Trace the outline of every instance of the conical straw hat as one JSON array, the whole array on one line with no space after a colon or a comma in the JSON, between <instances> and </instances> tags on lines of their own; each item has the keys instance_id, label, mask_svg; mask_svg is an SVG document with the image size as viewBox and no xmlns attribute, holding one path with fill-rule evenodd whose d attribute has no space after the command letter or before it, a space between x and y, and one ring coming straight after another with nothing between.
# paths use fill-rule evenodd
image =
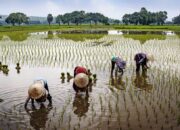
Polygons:
<instances>
[{"instance_id":1,"label":"conical straw hat","mask_svg":"<svg viewBox=\"0 0 180 130\"><path fill-rule=\"evenodd\" d=\"M154 56L152 55L147 55L147 59L152 62L154 61Z\"/></svg>"},{"instance_id":2,"label":"conical straw hat","mask_svg":"<svg viewBox=\"0 0 180 130\"><path fill-rule=\"evenodd\" d=\"M39 82L32 84L29 88L28 92L29 96L33 99L38 99L44 95L45 93L45 88L44 88L42 83L40 82Z\"/></svg>"},{"instance_id":3,"label":"conical straw hat","mask_svg":"<svg viewBox=\"0 0 180 130\"><path fill-rule=\"evenodd\" d=\"M89 81L89 79L87 75L83 73L80 73L76 75L74 81L75 85L80 88L84 88L88 85Z\"/></svg>"}]
</instances>

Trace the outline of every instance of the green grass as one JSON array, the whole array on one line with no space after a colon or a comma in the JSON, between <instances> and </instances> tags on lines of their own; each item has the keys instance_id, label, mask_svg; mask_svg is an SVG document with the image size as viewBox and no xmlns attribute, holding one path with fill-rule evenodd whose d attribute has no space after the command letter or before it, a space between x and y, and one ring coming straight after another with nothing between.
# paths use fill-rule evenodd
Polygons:
<instances>
[{"instance_id":1,"label":"green grass","mask_svg":"<svg viewBox=\"0 0 180 130\"><path fill-rule=\"evenodd\" d=\"M76 41L85 41L87 39L98 39L102 38L105 34L59 34L58 36L59 38L71 40Z\"/></svg>"},{"instance_id":2,"label":"green grass","mask_svg":"<svg viewBox=\"0 0 180 130\"><path fill-rule=\"evenodd\" d=\"M139 40L142 44L146 42L148 40L158 39L159 40L165 40L166 38L166 36L164 35L150 34L124 34L123 36L126 38L131 38L135 40Z\"/></svg>"},{"instance_id":3,"label":"green grass","mask_svg":"<svg viewBox=\"0 0 180 130\"><path fill-rule=\"evenodd\" d=\"M31 32L35 32L48 31L52 30L61 31L67 33L67 31L71 31L75 33L79 31L81 34L64 34L58 35L59 38L70 39L76 41L83 41L86 39L98 39L105 35L103 34L82 34L82 32L83 30L84 32L92 30L97 31L104 31L112 29L126 30L137 31L159 31L172 30L177 31L176 33L180 38L180 26L155 26L146 26L136 25L138 26L132 25L90 25L78 25L80 26L73 25L67 26L69 25L60 25L62 26L56 25L50 25L52 26L46 25L30 25L28 26L0 26L0 40L4 37L2 36L7 36L13 41L22 41L26 40L29 35L28 33ZM124 37L129 38L131 38L135 40L139 40L141 43L145 43L147 40L154 39L164 40L165 38L166 37L162 35L150 34L146 35L138 34L139 35L134 34L130 34L126 35L125 33ZM52 39L53 37L53 35L47 35L49 36L45 39Z\"/></svg>"},{"instance_id":4,"label":"green grass","mask_svg":"<svg viewBox=\"0 0 180 130\"><path fill-rule=\"evenodd\" d=\"M174 25L165 25L161 26L155 25L143 25L145 26L141 25L120 25L118 26L114 26L114 29L120 29L124 30L122 29L129 30L135 30L150 31L158 31L169 30L176 31L180 31L180 26Z\"/></svg>"},{"instance_id":5,"label":"green grass","mask_svg":"<svg viewBox=\"0 0 180 130\"><path fill-rule=\"evenodd\" d=\"M96 25L89 26L91 25L78 25L80 26L73 25L67 26L69 25L60 25L62 26L56 25L50 25L52 26L46 25L31 25L27 26L0 26L0 32L17 31L26 31L30 32L37 31L42 31L57 30L63 30L61 31L65 30L63 31L68 30L83 30L96 29L107 30L113 27L109 26L101 25L94 26Z\"/></svg>"},{"instance_id":6,"label":"green grass","mask_svg":"<svg viewBox=\"0 0 180 130\"><path fill-rule=\"evenodd\" d=\"M0 26L0 32L4 32L21 31L26 31L30 32L37 31L57 30L88 30L92 29L99 30L97 29L104 30L114 29L123 30L143 30L150 31L151 30L155 31L159 30L160 31L167 30L180 31L180 26L174 25L166 25L162 26L154 25L144 25L146 26L138 25L78 25L80 26L73 25L67 26L69 25L50 25L52 26L46 25L26 25L22 26Z\"/></svg>"},{"instance_id":7,"label":"green grass","mask_svg":"<svg viewBox=\"0 0 180 130\"><path fill-rule=\"evenodd\" d=\"M29 35L28 32L20 31L18 32L2 32L4 33L0 32L0 40L4 37L2 36L7 36L13 41L23 41L27 39Z\"/></svg>"}]
</instances>

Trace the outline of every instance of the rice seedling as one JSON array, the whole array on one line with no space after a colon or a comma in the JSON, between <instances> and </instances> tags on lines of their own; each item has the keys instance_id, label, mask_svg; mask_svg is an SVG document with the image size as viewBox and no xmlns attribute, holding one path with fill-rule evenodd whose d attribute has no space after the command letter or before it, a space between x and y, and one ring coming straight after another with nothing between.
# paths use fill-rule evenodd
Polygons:
<instances>
[{"instance_id":1,"label":"rice seedling","mask_svg":"<svg viewBox=\"0 0 180 130\"><path fill-rule=\"evenodd\" d=\"M16 66L17 62L23 67L23 71L27 71L28 73L32 73L28 68L33 69L42 74L39 68L44 68L47 72L45 74L52 87L50 90L54 96L53 110L49 115L46 129L85 129L89 125L93 125L97 128L101 129L104 124L103 122L107 121L107 127L111 128L112 122L118 125L119 129L132 129L137 127L143 130L146 124L148 129L160 128L165 129L171 126L175 129L179 128L173 124L176 124L173 119L179 115L178 110L179 105L178 104L180 91L179 84L180 86L179 78L180 70L178 66L180 64L179 60L179 39L176 37L166 37L166 39L158 40L153 38L142 44L137 40L130 39L123 36L104 36L96 40L92 39L80 40L76 42L71 39L57 39L59 38L46 39L47 36L42 35L29 36L27 40L20 42L7 40L6 41L0 41L0 59L1 63L9 65L8 69L11 70L12 66ZM74 93L71 82L59 86L58 80L56 81L57 77L65 79L67 76L67 81L71 77L70 72L73 72L74 66L81 65L96 73L95 77L91 76L92 80L97 79L96 84L93 84L93 89L89 94L89 98L88 102L90 106L85 116L80 119L72 112L72 101ZM134 56L138 52L144 52L154 54L156 59L147 73L147 77L143 78L139 85L143 84L146 79L146 84L142 87L135 87L134 80L136 78L135 69L135 64L133 60ZM127 61L127 68L122 78L124 82L124 90L114 86L108 87L109 78L109 74L111 66L110 59L112 55L118 55ZM7 91L2 84L6 84L9 86L14 86L2 78L0 70L0 86L1 90L4 90L4 96L2 91L3 104L9 109L12 109L12 112L9 111L3 114L3 122L12 115L16 116L15 119L21 114L23 113L23 109L16 109L16 107L6 105L6 98L4 98L15 94L13 92L5 93ZM24 128L21 122L27 122L30 120L24 115L16 121L20 124L19 128ZM20 83L14 83L18 86L22 83L25 87L27 82L20 81ZM61 75L57 74L61 68ZM19 96L23 95L20 90ZM30 79L33 77L24 76ZM17 101L12 101L15 105ZM118 78L115 82L119 83ZM31 125L28 122L27 127ZM13 123L13 119L9 121ZM51 77L47 74L52 74ZM6 76L7 79L11 77Z\"/></svg>"}]
</instances>

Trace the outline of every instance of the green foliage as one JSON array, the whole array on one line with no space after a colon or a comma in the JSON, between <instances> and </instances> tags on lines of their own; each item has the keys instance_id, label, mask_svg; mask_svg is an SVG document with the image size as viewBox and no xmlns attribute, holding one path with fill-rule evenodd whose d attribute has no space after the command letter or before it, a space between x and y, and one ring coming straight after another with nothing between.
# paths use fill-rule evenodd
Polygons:
<instances>
[{"instance_id":1,"label":"green foliage","mask_svg":"<svg viewBox=\"0 0 180 130\"><path fill-rule=\"evenodd\" d=\"M73 23L77 25L84 23L90 23L90 25L93 21L97 26L98 21L100 23L107 24L109 19L103 15L99 13L85 13L85 11L74 11L70 13L64 13L66 14L62 15L61 19L64 24L68 24L69 25L71 23Z\"/></svg>"},{"instance_id":2,"label":"green foliage","mask_svg":"<svg viewBox=\"0 0 180 130\"><path fill-rule=\"evenodd\" d=\"M98 39L102 38L105 34L59 34L58 36L59 38L71 40L76 41L85 41L87 39Z\"/></svg>"},{"instance_id":3,"label":"green foliage","mask_svg":"<svg viewBox=\"0 0 180 130\"><path fill-rule=\"evenodd\" d=\"M166 25L161 26L155 25L151 26L153 25L140 26L142 25L112 25L108 26L104 25L87 25L84 24L79 26L69 25L71 26L65 25L61 25L61 27L58 26L60 25L51 25L51 27L50 27L47 25L37 25L19 26L0 26L0 32L6 32L23 31L27 32L42 31L59 30L61 31L66 30L64 31L75 30L97 30L95 31L102 30L110 30L114 29L123 30L129 30L150 31L161 31L170 30L178 32L180 31L180 26L168 25L164 26Z\"/></svg>"},{"instance_id":4,"label":"green foliage","mask_svg":"<svg viewBox=\"0 0 180 130\"><path fill-rule=\"evenodd\" d=\"M71 13L71 22L77 24L75 25L79 25L80 22L81 24L84 20L85 16L85 12L83 11L75 11Z\"/></svg>"},{"instance_id":5,"label":"green foliage","mask_svg":"<svg viewBox=\"0 0 180 130\"><path fill-rule=\"evenodd\" d=\"M62 23L63 16L62 15L58 15L56 18L56 24L57 22L60 26L61 21Z\"/></svg>"},{"instance_id":6,"label":"green foliage","mask_svg":"<svg viewBox=\"0 0 180 130\"><path fill-rule=\"evenodd\" d=\"M135 12L132 14L125 14L122 19L123 23L127 24L125 25L129 24L133 24L137 25L138 24L145 25L154 24L163 25L165 21L167 18L167 13L166 11L152 12L147 11L146 8L142 7L140 11L141 12Z\"/></svg>"},{"instance_id":7,"label":"green foliage","mask_svg":"<svg viewBox=\"0 0 180 130\"><path fill-rule=\"evenodd\" d=\"M0 40L2 40L3 36L3 35L0 34Z\"/></svg>"},{"instance_id":8,"label":"green foliage","mask_svg":"<svg viewBox=\"0 0 180 130\"><path fill-rule=\"evenodd\" d=\"M148 34L139 34L141 35L137 34L124 34L126 35L122 35L126 38L131 38L135 40L139 40L141 44L142 42L142 44L149 40L157 39L160 40L165 40L166 38L166 36L164 35Z\"/></svg>"},{"instance_id":9,"label":"green foliage","mask_svg":"<svg viewBox=\"0 0 180 130\"><path fill-rule=\"evenodd\" d=\"M12 13L7 17L5 21L7 22L5 23L12 24L13 26L17 23L19 25L23 23L28 23L28 18L24 13L18 12L16 13Z\"/></svg>"},{"instance_id":10,"label":"green foliage","mask_svg":"<svg viewBox=\"0 0 180 130\"><path fill-rule=\"evenodd\" d=\"M174 17L172 21L173 21L174 24L180 24L180 15L179 15L175 17Z\"/></svg>"},{"instance_id":11,"label":"green foliage","mask_svg":"<svg viewBox=\"0 0 180 130\"><path fill-rule=\"evenodd\" d=\"M11 39L9 40L16 41L23 41L27 39L28 37L28 33L26 32L8 32L4 33L0 33L0 40L1 40L3 36L7 36Z\"/></svg>"},{"instance_id":12,"label":"green foliage","mask_svg":"<svg viewBox=\"0 0 180 130\"><path fill-rule=\"evenodd\" d=\"M49 24L50 25L53 20L53 18L52 14L48 14L47 19L47 20Z\"/></svg>"}]
</instances>

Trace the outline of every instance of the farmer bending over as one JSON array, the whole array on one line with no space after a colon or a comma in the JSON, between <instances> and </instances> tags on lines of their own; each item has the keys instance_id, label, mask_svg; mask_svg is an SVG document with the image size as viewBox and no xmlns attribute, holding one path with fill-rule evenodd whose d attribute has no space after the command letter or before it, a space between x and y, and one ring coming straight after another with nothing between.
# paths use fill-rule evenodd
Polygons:
<instances>
[{"instance_id":1,"label":"farmer bending over","mask_svg":"<svg viewBox=\"0 0 180 130\"><path fill-rule=\"evenodd\" d=\"M39 103L45 102L46 101L46 97L51 105L52 103L52 98L49 92L48 85L46 80L42 78L39 78L35 80L33 84L29 87L28 94L28 96L25 103L25 108L26 108L29 101L31 98L32 105L34 105L34 100L35 100Z\"/></svg>"},{"instance_id":2,"label":"farmer bending over","mask_svg":"<svg viewBox=\"0 0 180 130\"><path fill-rule=\"evenodd\" d=\"M153 55L148 55L144 53L137 53L134 58L134 59L136 63L136 72L139 72L140 70L140 66L142 66L142 70L144 71L148 69L149 67L147 65L148 60L149 61L153 61L154 60Z\"/></svg>"},{"instance_id":3,"label":"farmer bending over","mask_svg":"<svg viewBox=\"0 0 180 130\"><path fill-rule=\"evenodd\" d=\"M113 72L115 68L115 64L116 66L116 72L121 72L122 75L123 73L123 69L125 69L126 63L125 61L120 58L116 56L113 56L111 60L111 76L113 76Z\"/></svg>"},{"instance_id":4,"label":"farmer bending over","mask_svg":"<svg viewBox=\"0 0 180 130\"><path fill-rule=\"evenodd\" d=\"M78 67L75 67L74 72L74 80L73 87L76 92L81 91L86 91L88 87L89 83L89 74L86 68L80 66L76 66Z\"/></svg>"}]
</instances>

